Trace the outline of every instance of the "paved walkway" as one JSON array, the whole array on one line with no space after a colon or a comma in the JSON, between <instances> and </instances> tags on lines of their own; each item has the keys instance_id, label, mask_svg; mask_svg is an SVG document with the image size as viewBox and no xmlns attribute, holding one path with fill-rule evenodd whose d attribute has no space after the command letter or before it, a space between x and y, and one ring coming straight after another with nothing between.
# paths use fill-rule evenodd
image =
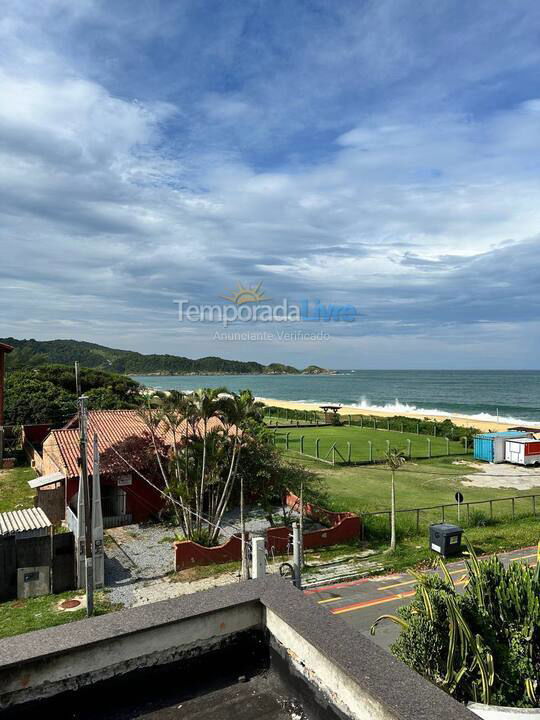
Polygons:
<instances>
[{"instance_id":1,"label":"paved walkway","mask_svg":"<svg viewBox=\"0 0 540 720\"><path fill-rule=\"evenodd\" d=\"M354 628L368 635L372 624L382 614L395 614L398 608L408 603L415 592L416 581L406 573L371 577L322 587L305 591L305 594L333 614L341 617ZM380 624L373 639L384 648L389 648L399 633L399 628L392 622ZM510 552L497 554L505 565L514 560L519 559L536 566L537 548L534 546ZM448 564L448 568L459 591L464 588L467 578L465 564L463 560Z\"/></svg>"}]
</instances>

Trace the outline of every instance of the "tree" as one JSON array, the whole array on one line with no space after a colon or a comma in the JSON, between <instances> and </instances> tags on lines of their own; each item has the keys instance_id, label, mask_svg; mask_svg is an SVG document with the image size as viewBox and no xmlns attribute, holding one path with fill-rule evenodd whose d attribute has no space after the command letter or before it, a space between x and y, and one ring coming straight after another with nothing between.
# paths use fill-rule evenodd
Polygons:
<instances>
[{"instance_id":1,"label":"tree","mask_svg":"<svg viewBox=\"0 0 540 720\"><path fill-rule=\"evenodd\" d=\"M6 376L6 402L5 409L6 425L40 423L49 423L63 424L77 412L77 404L74 367L50 365L31 369L9 371ZM140 385L129 378L102 371L81 368L81 381L82 391L88 393L90 409L102 409L135 408L140 402Z\"/></svg>"},{"instance_id":2,"label":"tree","mask_svg":"<svg viewBox=\"0 0 540 720\"><path fill-rule=\"evenodd\" d=\"M149 398L148 406L140 411L157 452L159 441L163 440L169 444L170 450L167 463L160 463L166 493L175 509L176 519L185 537L212 546L218 541L223 514L227 506L238 463L241 431L225 418L233 416L233 396L221 389L202 389L192 394L175 392L155 403ZM219 420L210 426L210 419Z\"/></svg>"},{"instance_id":3,"label":"tree","mask_svg":"<svg viewBox=\"0 0 540 720\"><path fill-rule=\"evenodd\" d=\"M394 552L396 548L396 512L395 489L395 473L406 461L406 457L404 451L396 448L390 448L385 454L386 458L386 462L391 472L391 538L389 551Z\"/></svg>"},{"instance_id":4,"label":"tree","mask_svg":"<svg viewBox=\"0 0 540 720\"><path fill-rule=\"evenodd\" d=\"M250 422L254 421L261 422L264 411L264 404L255 400L251 390L243 390L238 394L232 393L223 399L222 404L224 418L229 427L234 429L237 443L239 439L239 432L245 432ZM241 530L242 578L247 579L249 575L245 542L246 533L244 499L244 479L242 474L240 480L240 514ZM231 465L232 474L231 479L231 488L239 464L242 447L242 443L240 442L235 466Z\"/></svg>"}]
</instances>

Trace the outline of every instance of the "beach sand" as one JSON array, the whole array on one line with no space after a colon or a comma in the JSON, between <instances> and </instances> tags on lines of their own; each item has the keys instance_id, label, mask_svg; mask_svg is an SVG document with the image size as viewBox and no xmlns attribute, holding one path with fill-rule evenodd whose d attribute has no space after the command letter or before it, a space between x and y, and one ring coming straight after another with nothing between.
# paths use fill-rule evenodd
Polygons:
<instances>
[{"instance_id":1,"label":"beach sand","mask_svg":"<svg viewBox=\"0 0 540 720\"><path fill-rule=\"evenodd\" d=\"M398 414L404 417L433 420L441 422L449 418L454 424L466 427L473 427L477 429L481 432L496 431L503 431L515 426L526 426L535 427L539 423L498 423L494 421L485 421L457 415L428 415L423 413L405 412L398 413L394 412L378 410L373 410L343 405L339 411L341 415L360 415L379 417L393 417ZM320 410L320 404L313 403L288 401L259 397L257 399L268 405L273 405L289 409L304 410ZM537 430L540 432L540 425Z\"/></svg>"}]
</instances>

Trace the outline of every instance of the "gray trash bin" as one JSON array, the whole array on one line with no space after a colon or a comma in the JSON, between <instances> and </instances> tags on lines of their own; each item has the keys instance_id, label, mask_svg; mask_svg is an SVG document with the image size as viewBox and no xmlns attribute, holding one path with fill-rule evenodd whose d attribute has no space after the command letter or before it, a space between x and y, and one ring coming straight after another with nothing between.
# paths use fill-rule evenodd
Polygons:
<instances>
[{"instance_id":1,"label":"gray trash bin","mask_svg":"<svg viewBox=\"0 0 540 720\"><path fill-rule=\"evenodd\" d=\"M462 547L461 541L463 530L460 526L447 523L431 524L429 530L429 537L430 549L438 553L444 557L451 555L460 554Z\"/></svg>"}]
</instances>

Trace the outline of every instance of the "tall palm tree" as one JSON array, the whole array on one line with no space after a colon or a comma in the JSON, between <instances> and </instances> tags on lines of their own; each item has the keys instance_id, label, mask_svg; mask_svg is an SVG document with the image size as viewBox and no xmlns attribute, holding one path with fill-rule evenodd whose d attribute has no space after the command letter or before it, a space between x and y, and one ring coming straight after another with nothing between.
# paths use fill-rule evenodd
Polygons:
<instances>
[{"instance_id":1,"label":"tall palm tree","mask_svg":"<svg viewBox=\"0 0 540 720\"><path fill-rule=\"evenodd\" d=\"M395 489L395 473L406 461L406 457L404 451L396 448L390 448L385 454L386 458L386 462L391 471L391 538L389 551L392 552L396 550L396 512Z\"/></svg>"},{"instance_id":2,"label":"tall palm tree","mask_svg":"<svg viewBox=\"0 0 540 720\"><path fill-rule=\"evenodd\" d=\"M220 509L220 520L224 511L234 484L242 447L241 437L251 419L262 420L264 404L257 401L250 390L241 390L240 393L232 393L222 398L223 419L229 433L231 428L234 428L233 462L231 462L230 471L227 481L226 491L223 496L223 503ZM244 481L242 474L240 480L240 510L242 570L242 578L247 579L249 575L245 542L246 533L245 512ZM236 457L234 462L235 453Z\"/></svg>"},{"instance_id":3,"label":"tall palm tree","mask_svg":"<svg viewBox=\"0 0 540 720\"><path fill-rule=\"evenodd\" d=\"M193 393L191 397L193 404L194 414L196 418L197 424L202 423L202 431L201 431L203 446L199 491L196 497L196 511L198 514L198 527L200 530L204 501L206 470L208 423L211 417L220 416L223 402L223 394L227 392L225 387L219 388L203 388ZM198 434L198 428L194 428L195 433Z\"/></svg>"}]
</instances>

